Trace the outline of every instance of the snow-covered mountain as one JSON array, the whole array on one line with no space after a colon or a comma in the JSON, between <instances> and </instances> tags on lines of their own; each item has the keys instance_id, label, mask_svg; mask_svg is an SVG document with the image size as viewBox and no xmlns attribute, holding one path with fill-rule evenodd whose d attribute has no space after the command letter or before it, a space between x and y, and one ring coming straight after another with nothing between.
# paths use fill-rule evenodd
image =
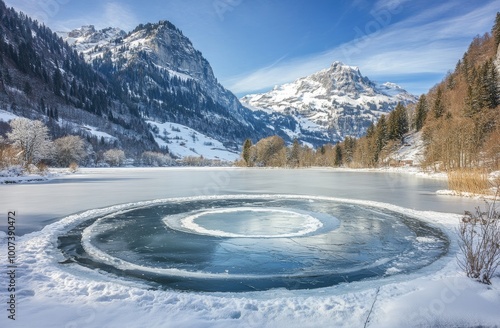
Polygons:
<instances>
[{"instance_id":1,"label":"snow-covered mountain","mask_svg":"<svg viewBox=\"0 0 500 328\"><path fill-rule=\"evenodd\" d=\"M106 78L80 57L75 51L52 32L49 28L33 19L8 7L0 0L0 75L0 108L18 117L40 120L48 127L52 138L58 138L69 134L82 136L87 143L91 145L96 153L101 153L111 148L122 148L132 157L139 156L145 151L160 151L147 124L137 112L135 104L125 97L122 92L114 87L114 81Z\"/></svg>"},{"instance_id":2,"label":"snow-covered mountain","mask_svg":"<svg viewBox=\"0 0 500 328\"><path fill-rule=\"evenodd\" d=\"M151 121L181 124L220 141L227 147L234 150L247 138L257 140L267 136L277 134L290 143L296 138L307 144L317 146L342 139L344 133L332 133L331 122L321 122L305 115L299 115L292 111L268 111L258 103L256 108L249 104L244 107L235 96L218 83L210 65L200 52L194 48L190 40L172 24L167 21L161 21L156 24L139 25L133 32L126 33L118 29L108 28L98 31L93 26L86 26L60 35L77 50L83 54L87 62L91 63L96 69L116 82L117 93L125 93L135 103L141 116Z\"/></svg>"},{"instance_id":3,"label":"snow-covered mountain","mask_svg":"<svg viewBox=\"0 0 500 328\"><path fill-rule=\"evenodd\" d=\"M160 23L140 25L129 34L118 29L108 28L98 31L92 26L86 26L70 32L60 34L67 42L84 55L86 61L114 82L117 92L126 94L131 102L135 103L137 110L143 118L161 123L167 122L185 125L203 134L221 141L229 148L236 149L245 138L259 139L274 132L248 109L242 106L238 99L218 82L209 63L184 35L174 25L167 21L160 21Z\"/></svg>"},{"instance_id":4,"label":"snow-covered mountain","mask_svg":"<svg viewBox=\"0 0 500 328\"><path fill-rule=\"evenodd\" d=\"M0 85L0 107L18 116L41 119L48 125L54 138L69 134L77 134L84 137L98 153L112 147L124 149L131 157L138 157L145 151L161 151L178 144L156 131L158 127L167 125L166 132L176 135L173 130L169 132L170 127L185 127L188 134L197 136L192 143L179 141L180 149L175 153L182 157L186 148L194 154L211 154L226 149L230 156L239 151L245 139L257 140L276 134L290 144L295 138L314 147L339 140L347 134L362 134L363 128L355 129L357 125L364 127L381 112L391 109L396 102L396 93L402 93L392 85L376 86L357 73L345 76L344 80L318 76L304 80L304 85L309 84L309 91L302 87L292 92L281 86L286 92L298 95L300 90L303 95L294 100L289 95L277 101L279 87L268 95L252 96L245 107L236 96L219 84L209 63L182 32L167 20L153 24L142 24L129 33L113 28L98 30L90 25L68 32L60 32L58 37L48 28L9 8L0 0L0 12L5 13L0 26L5 33L0 40L0 67L5 77ZM381 99L354 107L346 100L342 103L342 92L349 95L356 94L358 101L370 93L383 94L395 101L387 104ZM327 107L342 107L342 114L351 113L353 129L341 129L347 120L336 111ZM358 120L366 104L373 115Z\"/></svg>"},{"instance_id":5,"label":"snow-covered mountain","mask_svg":"<svg viewBox=\"0 0 500 328\"><path fill-rule=\"evenodd\" d=\"M87 55L97 51L97 49L104 47L108 44L126 36L126 32L118 28L107 28L99 31L95 29L94 25L87 25L69 32L57 32L67 43L75 48L78 52Z\"/></svg>"},{"instance_id":6,"label":"snow-covered mountain","mask_svg":"<svg viewBox=\"0 0 500 328\"><path fill-rule=\"evenodd\" d=\"M334 62L329 68L299 79L291 83L278 86L266 93L248 95L240 99L242 103L248 105L252 108L266 110L292 116L299 124L299 129L307 130L311 128L323 130L332 139L342 139L346 136L362 136L371 122L377 121L380 116L393 110L399 102L406 104L416 102L417 98L394 83L378 84L363 76L357 67L349 66L339 62Z\"/></svg>"},{"instance_id":7,"label":"snow-covered mountain","mask_svg":"<svg viewBox=\"0 0 500 328\"><path fill-rule=\"evenodd\" d=\"M193 46L189 39L182 34L174 25L167 21L161 21L157 24L142 24L128 34L122 30L110 27L100 30L95 30L94 26L84 26L69 32L59 32L64 40L85 56L86 60L91 63L106 62L110 60L116 70L120 70L142 61L150 64L162 71L167 71L171 78L175 77L184 81L192 80L201 84L212 93L220 92L222 88L218 83L207 60Z\"/></svg>"}]
</instances>

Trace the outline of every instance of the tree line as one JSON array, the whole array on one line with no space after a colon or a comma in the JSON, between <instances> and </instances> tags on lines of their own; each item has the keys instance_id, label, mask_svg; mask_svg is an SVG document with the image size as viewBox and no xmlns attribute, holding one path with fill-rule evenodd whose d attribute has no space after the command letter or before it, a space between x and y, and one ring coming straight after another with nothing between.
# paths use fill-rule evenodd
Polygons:
<instances>
[{"instance_id":1,"label":"tree line","mask_svg":"<svg viewBox=\"0 0 500 328\"><path fill-rule=\"evenodd\" d=\"M366 136L361 138L347 137L342 142L335 144L326 144L316 149L308 145L301 144L296 138L291 146L286 146L285 142L280 136L273 136L262 139L253 145L251 140L247 139L243 144L242 157L238 165L263 167L267 166L280 167L291 167L330 166L371 167L376 166L388 156L388 150L403 142L405 134L409 131L409 122L407 108L400 103L388 116L382 115L376 124L372 123L368 128Z\"/></svg>"},{"instance_id":2,"label":"tree line","mask_svg":"<svg viewBox=\"0 0 500 328\"><path fill-rule=\"evenodd\" d=\"M74 169L80 165L89 166L122 166L126 160L125 151L113 147L112 143L108 144L107 150L95 151L93 145L86 138L76 135L68 135L52 140L49 135L49 129L44 123L38 120L32 120L25 118L15 118L9 124L0 122L5 133L0 135L0 171L14 167L19 167L23 170L32 171L36 170L43 171L49 166L62 167L69 167ZM142 165L153 166L161 166L170 165L173 159L167 154L146 150L138 160Z\"/></svg>"}]
</instances>

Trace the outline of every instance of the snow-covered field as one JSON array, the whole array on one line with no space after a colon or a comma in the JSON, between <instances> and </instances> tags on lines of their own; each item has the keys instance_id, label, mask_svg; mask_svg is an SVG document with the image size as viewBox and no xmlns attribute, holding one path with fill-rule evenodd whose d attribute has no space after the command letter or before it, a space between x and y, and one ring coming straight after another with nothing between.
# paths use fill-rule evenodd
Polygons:
<instances>
[{"instance_id":1,"label":"snow-covered field","mask_svg":"<svg viewBox=\"0 0 500 328\"><path fill-rule=\"evenodd\" d=\"M8 318L9 298L10 294L7 290L9 279L1 279L0 297L4 309L0 319L0 327L303 327L470 327L474 326L493 327L500 323L500 277L494 277L492 286L483 285L465 277L458 266L456 259L458 248L454 231L460 215L410 209L387 203L342 197L347 202L385 208L419 218L443 229L451 240L450 251L446 256L427 267L408 275L393 275L382 278L310 290L274 290L244 293L203 293L153 290L137 282L120 280L108 274L83 268L76 264L60 264L65 259L57 249L57 235L94 215L118 211L131 205L102 206L97 192L93 196L97 202L88 204L87 208L97 208L71 215L46 226L42 230L16 237L15 280L15 322ZM173 177L185 174L190 176L211 175L219 189L209 188L215 193L233 189L231 181L239 185L241 177L255 173L269 175L290 174L285 171L273 171L172 169ZM0 262L5 275L7 268L7 235L1 231ZM97 182L94 174L88 181L72 182L74 188L81 184L88 188ZM161 193L161 186L140 186L145 191L158 187L154 194L145 193L144 198ZM115 174L137 172L124 170L106 171L104 180ZM118 198L127 203L128 198L118 192L108 201L115 202ZM4 186L1 192L18 187L29 193L29 186ZM264 186L251 176L254 185L248 187L255 191ZM310 196L306 194L301 197L312 199L339 199L325 196ZM108 184L120 190L119 180L113 181L108 180ZM328 171L318 171L319 177L331 176ZM380 186L397 192L396 185ZM40 211L50 211L51 205L46 203ZM283 189L292 191L285 181ZM49 183L45 188L58 188ZM186 189L180 186L179 195ZM177 191L170 190L167 197ZM298 174L294 171L293 176L299 179ZM319 193L331 194L332 190ZM18 214L22 219L23 208ZM440 196L432 196L438 201ZM302 188L309 193L304 184Z\"/></svg>"}]
</instances>

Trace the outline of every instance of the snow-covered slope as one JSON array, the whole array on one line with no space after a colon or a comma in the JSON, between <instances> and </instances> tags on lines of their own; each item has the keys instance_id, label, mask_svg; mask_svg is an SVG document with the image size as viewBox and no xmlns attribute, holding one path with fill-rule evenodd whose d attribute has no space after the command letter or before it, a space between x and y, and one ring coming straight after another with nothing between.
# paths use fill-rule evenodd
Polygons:
<instances>
[{"instance_id":1,"label":"snow-covered slope","mask_svg":"<svg viewBox=\"0 0 500 328\"><path fill-rule=\"evenodd\" d=\"M183 125L170 122L163 123L159 123L152 121L147 121L153 128L155 140L160 147L167 147L170 154L176 157L184 158L189 156L200 157L207 159L227 161L236 161L239 157L239 153L229 150L220 142L188 127Z\"/></svg>"},{"instance_id":2,"label":"snow-covered slope","mask_svg":"<svg viewBox=\"0 0 500 328\"><path fill-rule=\"evenodd\" d=\"M14 114L0 109L0 121L2 121L7 123L12 120L19 117L20 116L18 116Z\"/></svg>"},{"instance_id":3,"label":"snow-covered slope","mask_svg":"<svg viewBox=\"0 0 500 328\"><path fill-rule=\"evenodd\" d=\"M302 121L306 120L320 126L334 138L342 138L348 135L355 136L363 135L370 123L377 120L381 115L390 111L400 102L404 104L416 102L417 98L394 83L377 84L364 77L357 67L349 66L335 61L329 68L287 84L276 86L273 90L263 94L250 94L241 99L242 103L247 104L253 108L270 109L279 113L292 115Z\"/></svg>"},{"instance_id":4,"label":"snow-covered slope","mask_svg":"<svg viewBox=\"0 0 500 328\"><path fill-rule=\"evenodd\" d=\"M390 154L391 158L399 161L410 162L414 165L420 165L424 159L425 153L425 146L421 131L417 132L413 132L406 135L404 139L404 143L399 146L394 152Z\"/></svg>"}]
</instances>

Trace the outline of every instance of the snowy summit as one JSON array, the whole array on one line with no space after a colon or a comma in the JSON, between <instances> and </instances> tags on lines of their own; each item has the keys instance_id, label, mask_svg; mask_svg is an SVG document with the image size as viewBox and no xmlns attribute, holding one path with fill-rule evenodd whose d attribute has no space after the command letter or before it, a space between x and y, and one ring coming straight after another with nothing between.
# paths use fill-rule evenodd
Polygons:
<instances>
[{"instance_id":1,"label":"snowy summit","mask_svg":"<svg viewBox=\"0 0 500 328\"><path fill-rule=\"evenodd\" d=\"M383 84L378 84L363 76L358 67L350 66L337 61L328 68L306 77L300 78L291 83L281 85L266 93L248 95L241 98L241 102L255 108L269 109L279 113L292 115L298 118L306 119L314 124L321 126L325 130L340 139L346 136L362 136L371 122L376 122L380 116L393 110L399 102L406 104L416 102L417 98L396 84L388 82Z\"/></svg>"}]
</instances>

